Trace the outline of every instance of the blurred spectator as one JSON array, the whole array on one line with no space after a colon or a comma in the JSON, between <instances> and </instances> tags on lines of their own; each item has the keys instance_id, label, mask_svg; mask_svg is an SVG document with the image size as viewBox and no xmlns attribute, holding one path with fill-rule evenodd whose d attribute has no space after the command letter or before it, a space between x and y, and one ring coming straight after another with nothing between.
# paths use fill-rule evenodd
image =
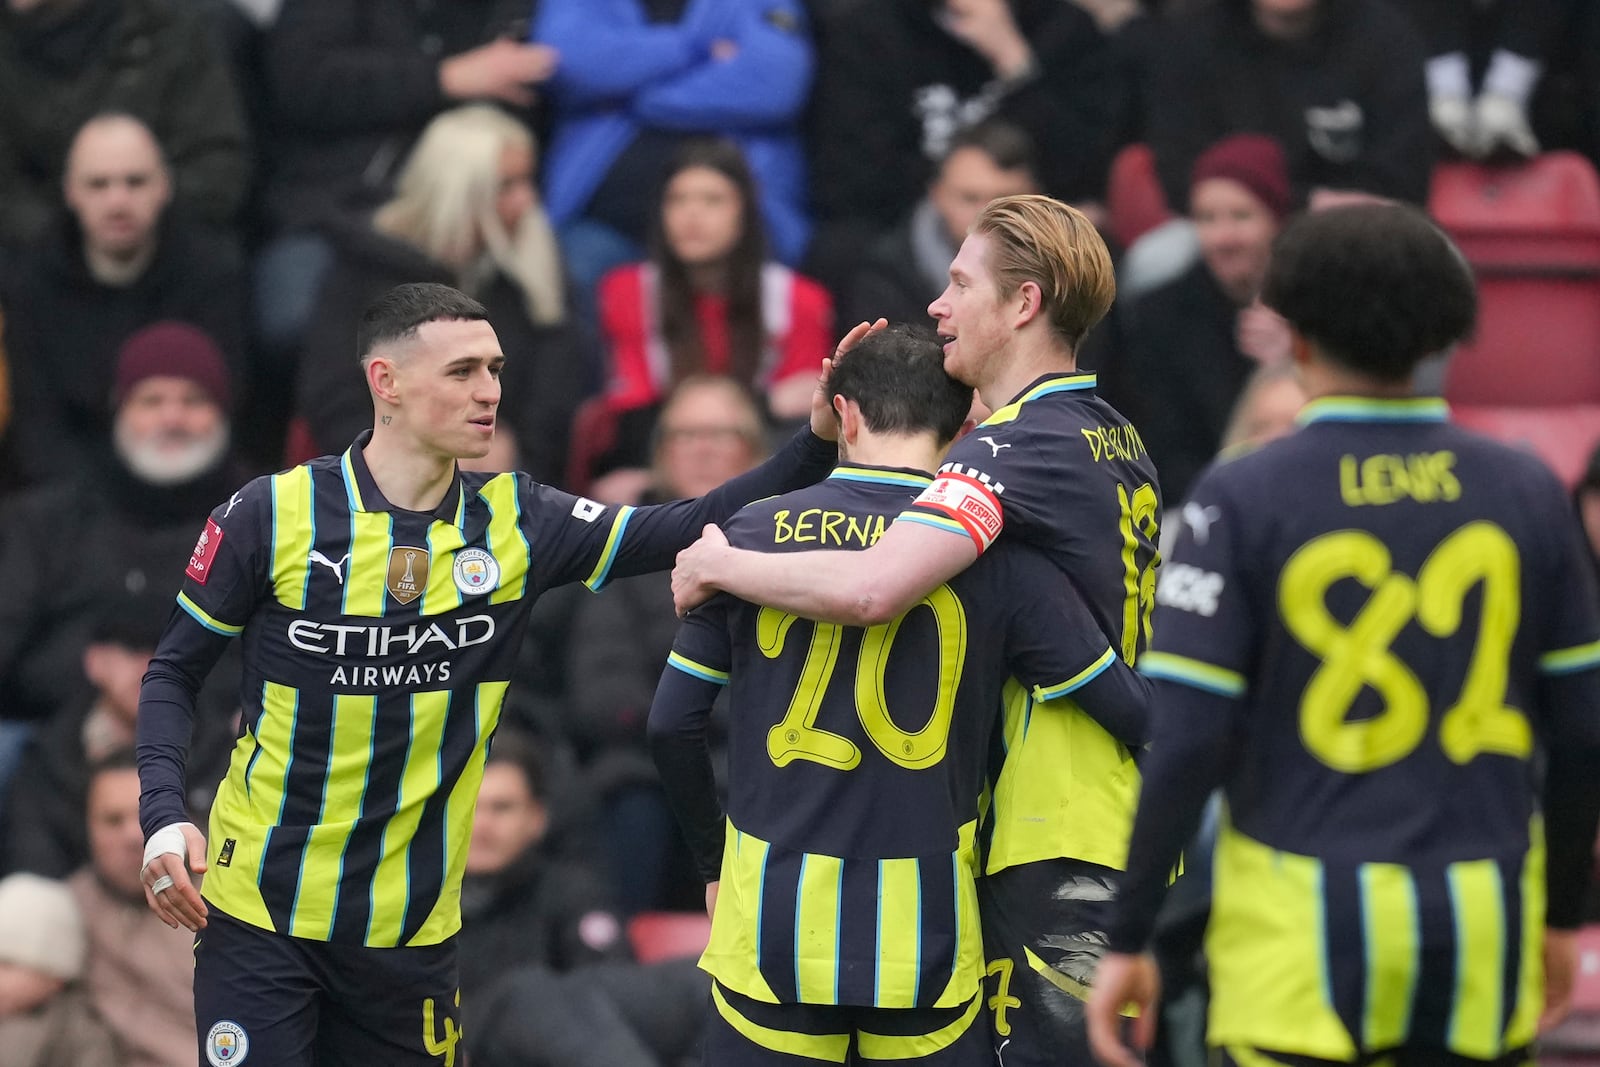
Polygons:
<instances>
[{"instance_id":1,"label":"blurred spectator","mask_svg":"<svg viewBox=\"0 0 1600 1067\"><path fill-rule=\"evenodd\" d=\"M1222 439L1219 451L1225 453L1235 450L1255 448L1287 435L1295 430L1299 413L1309 399L1295 366L1291 362L1260 366L1252 372L1235 405Z\"/></svg>"},{"instance_id":2,"label":"blurred spectator","mask_svg":"<svg viewBox=\"0 0 1600 1067\"><path fill-rule=\"evenodd\" d=\"M572 622L567 675L570 686L567 730L589 770L590 785L601 797L605 840L624 912L630 913L671 904L681 888L691 905L702 889L663 793L647 744L645 728L652 697L678 626L666 574L652 574L617 580L600 596L583 599ZM680 384L662 413L655 449L654 486L645 498L651 501L698 496L758 464L765 454L759 416L747 393L729 379L697 378Z\"/></svg>"},{"instance_id":3,"label":"blurred spectator","mask_svg":"<svg viewBox=\"0 0 1600 1067\"><path fill-rule=\"evenodd\" d=\"M267 193L268 219L279 235L262 252L256 271L257 329L266 348L274 355L292 352L313 309L330 253L314 229L328 218L364 216L392 195L398 167L431 117L458 102L488 99L517 109L525 118L559 59L549 47L524 44L530 0L452 0L443 4L410 0L284 0L266 39L264 67L271 98Z\"/></svg>"},{"instance_id":4,"label":"blurred spectator","mask_svg":"<svg viewBox=\"0 0 1600 1067\"><path fill-rule=\"evenodd\" d=\"M1039 192L1038 168L1031 139L1019 126L999 119L982 122L955 134L927 192L910 215L869 249L846 296L846 310L840 322L848 324L885 318L892 322L928 324L928 306L948 285L948 269L975 218L989 201L1004 196Z\"/></svg>"},{"instance_id":5,"label":"blurred spectator","mask_svg":"<svg viewBox=\"0 0 1600 1067\"><path fill-rule=\"evenodd\" d=\"M490 984L516 967L538 965L559 972L602 960L628 959L629 953L619 917L609 905L611 894L597 873L575 860L553 855L547 841L551 825L546 767L534 740L513 732L501 731L490 748L478 797L462 892L462 930L458 938L462 989L468 1005Z\"/></svg>"},{"instance_id":6,"label":"blurred spectator","mask_svg":"<svg viewBox=\"0 0 1600 1067\"><path fill-rule=\"evenodd\" d=\"M1545 66L1545 59L1567 22L1567 0L1501 0L1466 4L1453 0L1403 0L1421 28L1428 55L1426 70L1430 116L1436 130L1452 148L1464 155L1482 160L1504 150L1528 158L1538 153L1539 146L1530 122L1530 107Z\"/></svg>"},{"instance_id":7,"label":"blurred spectator","mask_svg":"<svg viewBox=\"0 0 1600 1067\"><path fill-rule=\"evenodd\" d=\"M53 213L67 149L81 127L95 115L111 109L135 115L150 127L170 162L178 201L197 219L223 232L230 229L245 193L249 169L243 119L225 59L195 5L179 0L6 0L0 7L0 190L0 246L24 246L44 232Z\"/></svg>"},{"instance_id":8,"label":"blurred spectator","mask_svg":"<svg viewBox=\"0 0 1600 1067\"><path fill-rule=\"evenodd\" d=\"M87 986L93 1007L115 1036L121 1048L118 1067L192 1067L199 1061L192 992L193 936L186 930L166 926L147 906L141 873L144 845L138 814L140 783L132 752L125 750L106 758L92 770L87 795L87 821L91 858L89 866L72 876L69 883L88 926Z\"/></svg>"},{"instance_id":9,"label":"blurred spectator","mask_svg":"<svg viewBox=\"0 0 1600 1067\"><path fill-rule=\"evenodd\" d=\"M5 337L10 361L17 416L12 427L12 458L23 480L41 482L100 462L110 452L110 413L105 400L112 392L117 350L133 332L158 320L174 319L192 323L208 332L235 370L242 360L242 304L237 257L192 226L171 202L172 185L161 147L143 122L122 114L91 119L73 139L63 186L68 212L14 263L1 296L6 308Z\"/></svg>"},{"instance_id":10,"label":"blurred spectator","mask_svg":"<svg viewBox=\"0 0 1600 1067\"><path fill-rule=\"evenodd\" d=\"M1168 200L1172 205L1184 204L1193 163L1207 146L1232 133L1251 132L1274 136L1286 151L1295 204L1316 207L1331 193L1354 191L1423 204L1426 200L1432 157L1424 68L1425 50L1410 21L1380 0L1220 0L1215 4L1173 16L1162 48L1152 50L1145 89L1147 135Z\"/></svg>"},{"instance_id":11,"label":"blurred spectator","mask_svg":"<svg viewBox=\"0 0 1600 1067\"><path fill-rule=\"evenodd\" d=\"M834 345L832 299L819 284L764 258L764 242L750 171L736 146L722 140L687 143L676 155L662 185L651 242L652 260L619 268L604 279L599 292L601 327L610 367L606 402L621 417L614 465L638 466L647 458L647 439L661 399L688 376L723 373L762 395L769 416L791 420L807 414L817 374Z\"/></svg>"},{"instance_id":12,"label":"blurred spectator","mask_svg":"<svg viewBox=\"0 0 1600 1067\"><path fill-rule=\"evenodd\" d=\"M1226 137L1201 155L1194 165L1189 203L1200 246L1200 260L1176 279L1143 295L1135 305L1119 307L1114 325L1116 352L1108 383L1109 397L1137 428L1159 472L1164 499L1175 505L1183 499L1192 480L1217 452L1236 400L1255 367L1289 362L1288 331L1282 320L1256 300L1269 262L1272 243L1289 210L1291 191L1282 148L1272 139L1251 133Z\"/></svg>"},{"instance_id":13,"label":"blurred spectator","mask_svg":"<svg viewBox=\"0 0 1600 1067\"><path fill-rule=\"evenodd\" d=\"M106 597L147 593L169 611L204 519L240 479L230 463L227 372L216 346L199 330L182 323L158 323L136 333L123 346L116 365L113 429L107 433L116 457L103 463L57 468L55 482L9 501L0 524L0 571L7 593L0 601L0 688L7 696L0 710L0 782L10 778L9 766L38 721L67 708L85 706L91 698L81 667ZM227 693L238 674L223 670L215 691Z\"/></svg>"},{"instance_id":14,"label":"blurred spectator","mask_svg":"<svg viewBox=\"0 0 1600 1067\"><path fill-rule=\"evenodd\" d=\"M89 861L84 804L91 767L115 752L133 747L140 684L172 606L171 591L104 589L95 604L89 644L84 650L81 676L88 681L90 694L55 711L31 740L13 781L5 807L3 869L65 878ZM234 738L236 695L210 685L195 720L196 739L189 761L190 800L195 823L203 825L215 787L226 769ZM191 531L200 520L187 523Z\"/></svg>"},{"instance_id":15,"label":"blurred spectator","mask_svg":"<svg viewBox=\"0 0 1600 1067\"><path fill-rule=\"evenodd\" d=\"M656 209L653 198L664 170L685 138L713 133L734 139L750 163L773 253L785 263L797 263L807 246L810 222L806 211L805 164L798 123L810 87L813 59L804 6L795 0L541 0L535 38L558 50L561 62L550 84L553 125L544 182L550 213L559 229L578 288L586 297L607 269L640 256Z\"/></svg>"},{"instance_id":16,"label":"blurred spectator","mask_svg":"<svg viewBox=\"0 0 1600 1067\"><path fill-rule=\"evenodd\" d=\"M1574 490L1575 506L1598 572L1600 572L1600 447L1590 457L1585 473Z\"/></svg>"},{"instance_id":17,"label":"blurred spectator","mask_svg":"<svg viewBox=\"0 0 1600 1067\"><path fill-rule=\"evenodd\" d=\"M820 227L810 264L826 283L845 289L860 255L885 231L916 205L959 130L993 115L1020 125L1035 142L1043 191L1078 204L1101 198L1116 135L1122 126L1122 96L1108 43L1084 10L1062 0L877 0L840 6L822 27L820 65L827 75L818 82L810 120L811 184Z\"/></svg>"},{"instance_id":18,"label":"blurred spectator","mask_svg":"<svg viewBox=\"0 0 1600 1067\"><path fill-rule=\"evenodd\" d=\"M535 163L533 138L520 122L485 104L439 114L431 123L406 162L395 196L368 219L329 225L335 259L310 327L300 367L296 410L305 418L318 453L338 453L372 423L371 402L353 346L360 310L397 283L434 281L457 286L485 303L507 358L497 430L513 440L525 467L537 480L556 483L564 472L568 425L589 374L584 342L569 312L559 250L533 184Z\"/></svg>"},{"instance_id":19,"label":"blurred spectator","mask_svg":"<svg viewBox=\"0 0 1600 1067\"><path fill-rule=\"evenodd\" d=\"M711 979L689 958L644 965L622 962L594 964L561 974L542 967L521 968L507 974L480 999L465 1032L469 1061L473 1067L695 1067L703 1062L698 1047L703 1035Z\"/></svg>"},{"instance_id":20,"label":"blurred spectator","mask_svg":"<svg viewBox=\"0 0 1600 1067\"><path fill-rule=\"evenodd\" d=\"M86 940L83 918L71 891L64 884L29 874L14 874L0 881L0 1051L0 1062L9 1067L121 1067L111 1035L95 1015L80 984L85 962Z\"/></svg>"}]
</instances>

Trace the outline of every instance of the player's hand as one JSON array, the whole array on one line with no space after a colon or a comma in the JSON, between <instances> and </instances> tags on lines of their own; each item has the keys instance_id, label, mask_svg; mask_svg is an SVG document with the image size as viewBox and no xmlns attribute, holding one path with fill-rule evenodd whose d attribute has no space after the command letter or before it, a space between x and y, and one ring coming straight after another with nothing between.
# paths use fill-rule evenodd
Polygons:
<instances>
[{"instance_id":1,"label":"player's hand","mask_svg":"<svg viewBox=\"0 0 1600 1067\"><path fill-rule=\"evenodd\" d=\"M1095 973L1086 1009L1089 1042L1095 1058L1106 1067L1140 1067L1140 1056L1150 1048L1154 1037L1160 986L1159 972L1153 956L1110 953L1102 958ZM1139 1014L1129 1025L1122 1013L1131 1004ZM1131 1030L1131 1045L1122 1039L1125 1026Z\"/></svg>"},{"instance_id":2,"label":"player's hand","mask_svg":"<svg viewBox=\"0 0 1600 1067\"><path fill-rule=\"evenodd\" d=\"M493 99L519 107L530 107L536 98L532 85L548 80L559 66L559 52L545 45L521 43L503 39L497 40L446 59L439 65L439 84L444 95L454 100Z\"/></svg>"},{"instance_id":3,"label":"player's hand","mask_svg":"<svg viewBox=\"0 0 1600 1067\"><path fill-rule=\"evenodd\" d=\"M1017 27L1007 0L945 0L941 23L947 32L978 53L989 62L995 73L1002 80L1014 79L1033 63L1033 51Z\"/></svg>"},{"instance_id":4,"label":"player's hand","mask_svg":"<svg viewBox=\"0 0 1600 1067\"><path fill-rule=\"evenodd\" d=\"M710 598L717 590L714 580L715 565L721 554L731 550L726 537L716 525L708 524L703 529L701 538L678 554L672 576L672 588L675 608L680 618Z\"/></svg>"},{"instance_id":5,"label":"player's hand","mask_svg":"<svg viewBox=\"0 0 1600 1067\"><path fill-rule=\"evenodd\" d=\"M833 409L828 386L833 368L842 357L868 336L888 327L887 319L880 318L873 322L862 322L855 326L840 340L832 356L823 360L821 371L811 396L810 423L813 433L824 440L837 441L838 429L837 417Z\"/></svg>"},{"instance_id":6,"label":"player's hand","mask_svg":"<svg viewBox=\"0 0 1600 1067\"><path fill-rule=\"evenodd\" d=\"M1544 1009L1539 1021L1539 1032L1545 1032L1559 1024L1570 1011L1578 967L1577 931L1546 928L1543 941L1543 960L1545 979L1545 998Z\"/></svg>"},{"instance_id":7,"label":"player's hand","mask_svg":"<svg viewBox=\"0 0 1600 1067\"><path fill-rule=\"evenodd\" d=\"M720 881L711 881L706 886L705 900L708 918L714 919L720 885Z\"/></svg>"},{"instance_id":8,"label":"player's hand","mask_svg":"<svg viewBox=\"0 0 1600 1067\"><path fill-rule=\"evenodd\" d=\"M178 823L161 828L147 841L141 877L148 905L164 923L175 929L181 926L193 932L206 927L208 910L190 874L201 875L206 871L206 841L201 831L193 823Z\"/></svg>"}]
</instances>

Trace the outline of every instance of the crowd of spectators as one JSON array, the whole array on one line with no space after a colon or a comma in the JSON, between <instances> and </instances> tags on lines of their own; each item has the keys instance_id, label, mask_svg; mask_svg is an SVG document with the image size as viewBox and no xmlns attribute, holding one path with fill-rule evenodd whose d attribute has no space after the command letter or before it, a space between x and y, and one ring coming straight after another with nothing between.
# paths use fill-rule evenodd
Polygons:
<instances>
[{"instance_id":1,"label":"crowd of spectators","mask_svg":"<svg viewBox=\"0 0 1600 1067\"><path fill-rule=\"evenodd\" d=\"M1600 5L1575 0L346 0L0 0L0 658L0 1035L31 1064L190 1063L187 944L143 909L131 742L138 686L204 516L249 476L346 447L371 417L354 353L355 323L368 300L402 281L445 281L484 301L508 357L496 452L484 462L612 502L694 496L752 465L807 407L814 371L845 326L867 317L920 322L970 221L990 198L1035 190L1067 199L1105 226L1112 157L1127 144L1146 143L1173 220L1127 249L1124 297L1080 354L1145 437L1171 508L1218 448L1280 434L1299 403L1282 324L1256 300L1274 235L1292 213L1370 196L1425 203L1431 169L1442 158L1511 159L1566 147L1600 161ZM621 581L600 599L566 589L539 602L485 785L464 894L464 988L504 1026L467 1025L475 1062L563 1062L564 1021L602 1019L612 1064L678 1063L691 1052L671 1005L705 995L694 969L631 963L625 922L640 911L698 907L702 896L643 747L643 719L675 625L665 575ZM222 665L205 694L188 781L200 824L237 729L238 666ZM1574 497L1600 549L1600 461Z\"/></svg>"}]
</instances>

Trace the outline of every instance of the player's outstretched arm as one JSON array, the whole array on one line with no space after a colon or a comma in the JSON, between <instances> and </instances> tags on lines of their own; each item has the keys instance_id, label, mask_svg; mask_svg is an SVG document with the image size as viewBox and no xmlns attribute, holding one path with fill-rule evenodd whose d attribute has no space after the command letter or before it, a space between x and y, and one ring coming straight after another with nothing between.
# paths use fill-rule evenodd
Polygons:
<instances>
[{"instance_id":1,"label":"player's outstretched arm","mask_svg":"<svg viewBox=\"0 0 1600 1067\"><path fill-rule=\"evenodd\" d=\"M770 554L731 548L720 532L708 526L701 540L679 554L672 580L675 604L682 615L719 590L805 618L847 625L869 626L887 622L908 610L927 594L972 564L978 553L972 540L913 523L898 521L890 526L876 544L864 551L831 550Z\"/></svg>"}]
</instances>

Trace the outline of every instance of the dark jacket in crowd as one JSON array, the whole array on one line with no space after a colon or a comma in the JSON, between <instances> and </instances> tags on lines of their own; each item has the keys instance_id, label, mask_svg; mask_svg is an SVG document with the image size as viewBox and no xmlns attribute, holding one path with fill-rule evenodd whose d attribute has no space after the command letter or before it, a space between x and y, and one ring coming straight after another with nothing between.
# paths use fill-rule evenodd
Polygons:
<instances>
[{"instance_id":1,"label":"dark jacket in crowd","mask_svg":"<svg viewBox=\"0 0 1600 1067\"><path fill-rule=\"evenodd\" d=\"M1298 200L1317 187L1363 191L1421 204L1426 200L1434 145L1424 79L1425 49L1410 20L1378 0L1322 0L1319 27L1304 41L1289 43L1267 38L1254 25L1247 0L1220 0L1217 4L1176 14L1166 28L1164 47L1147 49L1144 92L1146 132L1169 203L1180 209L1187 204L1192 163L1209 145L1233 133L1252 132L1273 136L1283 145Z\"/></svg>"},{"instance_id":2,"label":"dark jacket in crowd","mask_svg":"<svg viewBox=\"0 0 1600 1067\"><path fill-rule=\"evenodd\" d=\"M223 230L230 226L246 192L250 166L243 115L222 48L193 0L84 0L79 4L46 3L23 15L0 4L0 228L0 245L25 245L46 229L61 195L60 178L68 150L77 130L96 114L111 110L132 114L151 128L173 170L178 201L200 222Z\"/></svg>"},{"instance_id":3,"label":"dark jacket in crowd","mask_svg":"<svg viewBox=\"0 0 1600 1067\"><path fill-rule=\"evenodd\" d=\"M63 880L91 861L86 827L87 795L93 760L86 746L85 732L97 704L92 696L57 710L30 740L1 809L4 821L0 831L0 870L30 872ZM189 811L197 825L204 826L218 785L227 769L235 738L240 669L236 651L231 648L217 669L211 673L197 705L187 771ZM166 615L156 615L157 631Z\"/></svg>"},{"instance_id":4,"label":"dark jacket in crowd","mask_svg":"<svg viewBox=\"0 0 1600 1067\"><path fill-rule=\"evenodd\" d=\"M1135 425L1159 473L1163 499L1173 508L1181 502L1195 477L1216 455L1235 402L1258 363L1238 351L1235 339L1237 308L1221 290L1203 263L1197 263L1177 279L1140 297L1136 303L1116 311L1116 321L1100 340L1115 348L1103 393Z\"/></svg>"},{"instance_id":5,"label":"dark jacket in crowd","mask_svg":"<svg viewBox=\"0 0 1600 1067\"><path fill-rule=\"evenodd\" d=\"M300 365L296 411L305 418L318 449L324 453L342 452L372 421L371 399L357 359L356 332L362 309L393 286L409 282L460 283L453 272L412 245L373 230L368 219L330 222L325 230L336 254L308 329ZM503 372L499 417L517 436L523 469L547 484L559 484L564 477L571 418L589 379L588 351L581 331L571 320L558 327L536 327L529 318L522 289L498 274L485 290L474 294L484 303L508 361Z\"/></svg>"},{"instance_id":6,"label":"dark jacket in crowd","mask_svg":"<svg viewBox=\"0 0 1600 1067\"><path fill-rule=\"evenodd\" d=\"M170 611L198 535L210 510L228 499L241 480L239 472L228 464L179 487L159 488L142 481L117 464L93 471L57 469L57 483L7 499L0 525L0 581L7 592L0 603L0 718L41 719L88 696L81 660L109 593L150 595Z\"/></svg>"},{"instance_id":7,"label":"dark jacket in crowd","mask_svg":"<svg viewBox=\"0 0 1600 1067\"><path fill-rule=\"evenodd\" d=\"M460 981L465 996L472 997L511 970L528 966L542 966L558 972L595 962L631 958L619 917L608 905L610 895L601 879L585 865L552 857L543 844L536 844L504 870L494 875L469 875L464 879L461 902L463 924L459 937Z\"/></svg>"},{"instance_id":8,"label":"dark jacket in crowd","mask_svg":"<svg viewBox=\"0 0 1600 1067\"><path fill-rule=\"evenodd\" d=\"M929 0L877 0L842 7L821 26L819 69L826 71L814 90L810 140L813 203L820 220L860 219L872 222L880 231L911 210L920 197L949 137L963 126L992 115L1014 121L1031 135L1037 146L1045 191L1072 200L1101 195L1124 94L1109 72L1112 58L1107 42L1080 7L1057 0L1009 0L1019 29L1035 51L1038 73L1013 85L997 85L988 61L939 27Z\"/></svg>"},{"instance_id":9,"label":"dark jacket in crowd","mask_svg":"<svg viewBox=\"0 0 1600 1067\"><path fill-rule=\"evenodd\" d=\"M137 330L160 320L178 320L199 327L213 338L229 363L237 399L243 363L243 292L237 253L169 210L162 221L158 249L143 276L124 288L102 285L89 272L76 219L66 212L28 253L17 258L0 286L0 305L5 308L5 346L9 357L14 403L9 450L13 467L25 483L59 478L64 471L93 469L109 459L116 359L121 344Z\"/></svg>"},{"instance_id":10,"label":"dark jacket in crowd","mask_svg":"<svg viewBox=\"0 0 1600 1067\"><path fill-rule=\"evenodd\" d=\"M915 212L867 249L846 292L841 298L838 323L854 323L885 318L892 323L902 322L933 328L927 307L943 290L947 282L946 268L955 254L942 232L942 224L925 200ZM931 264L918 255L914 227L922 228L929 244L939 248L942 256L937 275L930 272Z\"/></svg>"},{"instance_id":11,"label":"dark jacket in crowd","mask_svg":"<svg viewBox=\"0 0 1600 1067\"><path fill-rule=\"evenodd\" d=\"M439 61L504 36L523 39L535 4L521 0L285 0L266 41L265 70L271 93L271 150L269 158L268 207L277 225L309 225L329 214L361 214L385 202L413 142L433 116L451 105L439 86Z\"/></svg>"}]
</instances>

